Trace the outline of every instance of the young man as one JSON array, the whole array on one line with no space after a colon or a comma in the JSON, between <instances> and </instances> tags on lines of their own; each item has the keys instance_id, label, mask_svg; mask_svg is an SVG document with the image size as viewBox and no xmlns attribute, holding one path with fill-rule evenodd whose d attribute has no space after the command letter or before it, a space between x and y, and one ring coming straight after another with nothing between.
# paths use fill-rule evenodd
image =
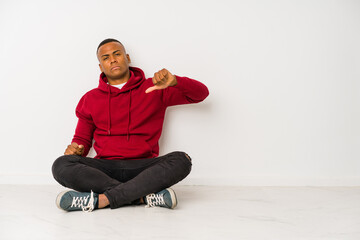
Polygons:
<instances>
[{"instance_id":1,"label":"young man","mask_svg":"<svg viewBox=\"0 0 360 240\"><path fill-rule=\"evenodd\" d=\"M77 191L64 191L57 196L56 203L59 208L68 211L78 210L89 211L106 207L115 208L130 204L146 204L150 206L157 206L173 208L178 204L175 193L170 187L185 178L191 171L191 159L185 152L175 152L159 157L159 148L158 141L161 134L166 108L175 105L202 102L209 94L207 87L198 81L189 78L176 76L164 68L156 73L153 78L146 79L141 69L129 66L131 60L124 47L117 39L106 39L98 45L97 54L101 73L98 87L86 93L81 99L77 106L76 111L78 122L72 142L65 151L65 155L58 158L52 166L53 177L62 185ZM98 153L94 159L86 157L94 139L94 150Z\"/></svg>"}]
</instances>

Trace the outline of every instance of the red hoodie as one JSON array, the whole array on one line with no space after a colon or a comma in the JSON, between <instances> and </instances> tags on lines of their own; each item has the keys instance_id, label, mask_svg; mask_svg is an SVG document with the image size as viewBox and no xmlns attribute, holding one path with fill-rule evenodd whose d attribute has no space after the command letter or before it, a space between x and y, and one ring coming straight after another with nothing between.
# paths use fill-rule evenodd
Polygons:
<instances>
[{"instance_id":1,"label":"red hoodie","mask_svg":"<svg viewBox=\"0 0 360 240\"><path fill-rule=\"evenodd\" d=\"M159 154L159 148L158 141L161 135L165 112L167 106L200 102L206 98L209 93L207 87L203 84L195 80L189 78L176 76L178 85L161 90L156 90L146 94L145 90L153 85L151 78L146 79L142 70L134 67L130 67L130 78L126 84L120 89L107 84L107 79L103 72L101 73L98 87L86 93L79 102L76 109L76 114L78 118L78 122L72 142L84 145L84 151L83 156L87 155L94 139L94 148L97 154L95 158L108 159L140 159L157 157Z\"/></svg>"}]
</instances>

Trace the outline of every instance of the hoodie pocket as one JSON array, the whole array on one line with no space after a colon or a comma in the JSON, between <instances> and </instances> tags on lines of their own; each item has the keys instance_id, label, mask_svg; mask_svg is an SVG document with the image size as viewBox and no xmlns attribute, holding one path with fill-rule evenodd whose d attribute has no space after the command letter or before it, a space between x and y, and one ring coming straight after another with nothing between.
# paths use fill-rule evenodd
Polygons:
<instances>
[{"instance_id":1,"label":"hoodie pocket","mask_svg":"<svg viewBox=\"0 0 360 240\"><path fill-rule=\"evenodd\" d=\"M127 140L127 136L107 136L107 140L104 146L98 146L99 150L98 153L97 158L110 159L136 159L149 158L153 157L152 149L149 144L145 141L143 136L133 135L130 136L129 140Z\"/></svg>"}]
</instances>

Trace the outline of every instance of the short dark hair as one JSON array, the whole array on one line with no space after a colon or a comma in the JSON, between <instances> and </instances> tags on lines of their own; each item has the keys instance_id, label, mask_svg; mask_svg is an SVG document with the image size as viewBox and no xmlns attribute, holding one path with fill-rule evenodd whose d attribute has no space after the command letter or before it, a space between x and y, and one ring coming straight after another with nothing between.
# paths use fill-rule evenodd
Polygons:
<instances>
[{"instance_id":1,"label":"short dark hair","mask_svg":"<svg viewBox=\"0 0 360 240\"><path fill-rule=\"evenodd\" d=\"M95 52L98 52L99 48L104 45L111 42L117 42L121 44L122 46L123 44L119 41L115 39L109 38L104 40L99 44L98 48L97 46L97 51Z\"/></svg>"}]
</instances>

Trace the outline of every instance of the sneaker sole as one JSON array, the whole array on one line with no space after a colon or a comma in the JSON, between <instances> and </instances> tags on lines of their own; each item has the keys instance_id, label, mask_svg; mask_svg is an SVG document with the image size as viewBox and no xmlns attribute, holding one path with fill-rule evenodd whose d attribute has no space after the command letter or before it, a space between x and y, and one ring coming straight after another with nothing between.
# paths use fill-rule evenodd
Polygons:
<instances>
[{"instance_id":1,"label":"sneaker sole","mask_svg":"<svg viewBox=\"0 0 360 240\"><path fill-rule=\"evenodd\" d=\"M166 189L169 191L171 197L172 203L171 209L174 209L177 205L177 198L175 193L174 190L173 190L170 188Z\"/></svg>"},{"instance_id":2,"label":"sneaker sole","mask_svg":"<svg viewBox=\"0 0 360 240\"><path fill-rule=\"evenodd\" d=\"M58 195L56 199L56 204L58 208L64 211L67 211L65 210L64 209L60 207L60 203L62 196L66 193L70 191L68 190L66 190L58 194Z\"/></svg>"}]
</instances>

